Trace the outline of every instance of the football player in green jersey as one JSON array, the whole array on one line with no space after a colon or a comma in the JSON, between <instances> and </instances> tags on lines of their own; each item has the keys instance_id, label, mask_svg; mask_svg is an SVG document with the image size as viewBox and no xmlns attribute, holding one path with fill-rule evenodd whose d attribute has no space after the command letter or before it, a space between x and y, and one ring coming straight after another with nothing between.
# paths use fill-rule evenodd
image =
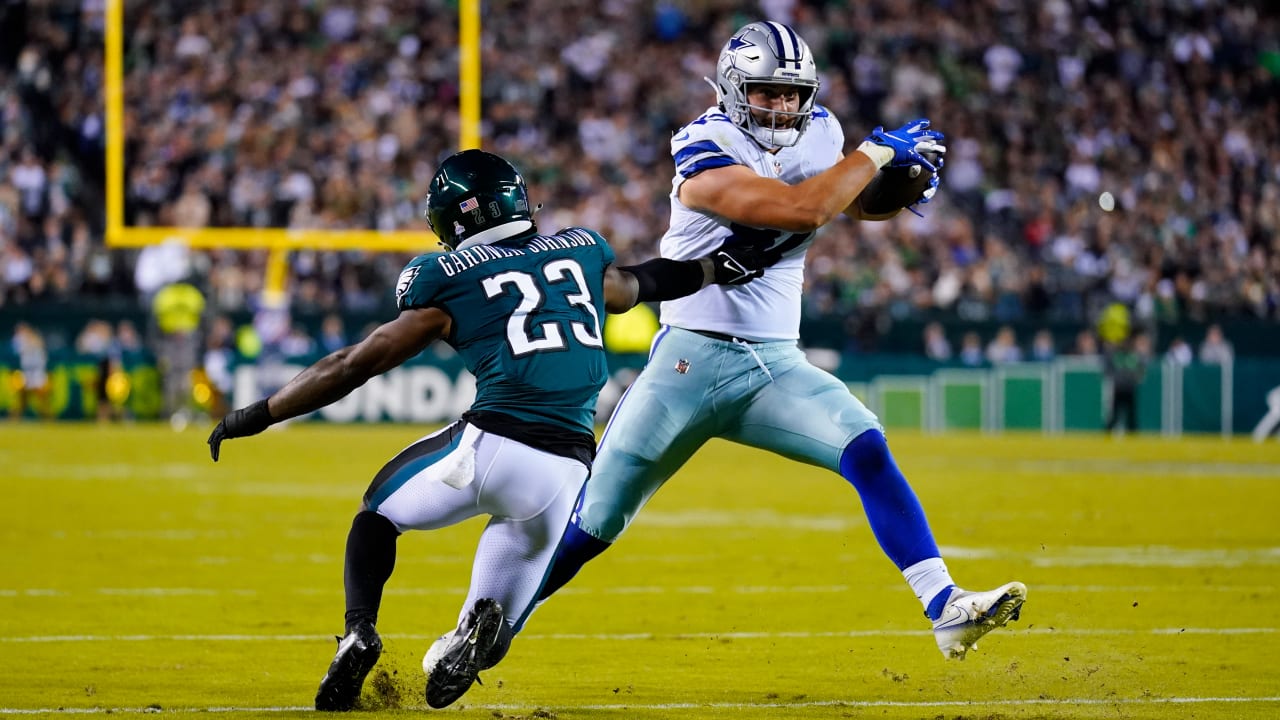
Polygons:
<instances>
[{"instance_id":1,"label":"football player in green jersey","mask_svg":"<svg viewBox=\"0 0 1280 720\"><path fill-rule=\"evenodd\" d=\"M216 462L222 441L261 433L271 424L312 412L347 395L374 376L395 368L440 338L456 349L476 378L476 401L459 421L408 446L376 473L348 535L344 575L346 595L345 633L315 699L316 710L341 711L354 708L364 680L380 656L382 644L375 627L384 585L393 571L397 538L404 530L441 528L482 513L492 516L479 541L469 593L456 630L434 646L425 659L427 704L443 708L465 693L481 671L498 663L530 612L594 457L593 415L597 397L608 376L600 326L605 312L623 313L639 302L667 300L691 294L710 284L742 284L758 277L772 258L748 246L727 246L695 260L655 259L635 266L617 267L607 241L593 230L572 227L551 235L538 235L522 176L504 158L469 149L444 160L431 183L424 214L446 250L417 257L406 266L397 283L398 316L355 345L334 352L307 368L274 395L228 414L215 428L207 441Z\"/></svg>"}]
</instances>

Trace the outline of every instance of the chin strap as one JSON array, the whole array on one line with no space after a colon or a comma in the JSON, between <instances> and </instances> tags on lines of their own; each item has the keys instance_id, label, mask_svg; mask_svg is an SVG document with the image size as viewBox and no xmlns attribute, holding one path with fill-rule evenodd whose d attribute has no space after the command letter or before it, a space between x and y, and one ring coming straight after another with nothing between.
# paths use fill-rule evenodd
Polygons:
<instances>
[{"instance_id":1,"label":"chin strap","mask_svg":"<svg viewBox=\"0 0 1280 720\"><path fill-rule=\"evenodd\" d=\"M717 83L704 75L703 80L711 86L716 94L717 104L723 109L724 105L722 93Z\"/></svg>"}]
</instances>

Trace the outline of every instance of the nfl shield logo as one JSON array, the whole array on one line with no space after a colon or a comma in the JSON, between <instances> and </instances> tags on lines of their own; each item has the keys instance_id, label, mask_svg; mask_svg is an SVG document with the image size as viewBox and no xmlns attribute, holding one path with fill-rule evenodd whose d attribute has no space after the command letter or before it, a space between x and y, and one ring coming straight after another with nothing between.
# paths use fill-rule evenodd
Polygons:
<instances>
[{"instance_id":1,"label":"nfl shield logo","mask_svg":"<svg viewBox=\"0 0 1280 720\"><path fill-rule=\"evenodd\" d=\"M683 358L678 360L675 366L675 371L679 374L687 374L691 366L690 362L686 359Z\"/></svg>"},{"instance_id":2,"label":"nfl shield logo","mask_svg":"<svg viewBox=\"0 0 1280 720\"><path fill-rule=\"evenodd\" d=\"M475 210L479 208L479 204L477 199L473 197L459 204L460 211L467 212Z\"/></svg>"}]
</instances>

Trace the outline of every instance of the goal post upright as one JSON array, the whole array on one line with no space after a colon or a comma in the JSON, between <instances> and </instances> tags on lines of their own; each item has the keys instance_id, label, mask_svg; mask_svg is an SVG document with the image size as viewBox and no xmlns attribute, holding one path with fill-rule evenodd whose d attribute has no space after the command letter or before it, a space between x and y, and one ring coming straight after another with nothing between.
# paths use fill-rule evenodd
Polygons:
<instances>
[{"instance_id":1,"label":"goal post upright","mask_svg":"<svg viewBox=\"0 0 1280 720\"><path fill-rule=\"evenodd\" d=\"M373 230L218 227L189 228L179 227L129 226L125 224L124 89L124 0L105 0L104 90L106 149L106 173L105 244L110 247L142 247L176 240L191 248L208 249L269 250L264 283L264 299L273 303L283 303L287 288L289 253L293 250L310 249L326 251L362 250L372 252L423 252L433 247L439 240L432 232L406 230L384 231ZM479 148L481 143L480 18L481 0L462 0L459 4L459 149Z\"/></svg>"},{"instance_id":2,"label":"goal post upright","mask_svg":"<svg viewBox=\"0 0 1280 720\"><path fill-rule=\"evenodd\" d=\"M459 150L481 148L481 57L480 53L481 43L480 26L481 0L461 0L459 4L459 113L460 127Z\"/></svg>"},{"instance_id":3,"label":"goal post upright","mask_svg":"<svg viewBox=\"0 0 1280 720\"><path fill-rule=\"evenodd\" d=\"M108 247L123 241L124 228L123 87L123 0L107 0L105 7L105 63L104 91L106 138L105 186L106 202L106 225L105 240Z\"/></svg>"}]
</instances>

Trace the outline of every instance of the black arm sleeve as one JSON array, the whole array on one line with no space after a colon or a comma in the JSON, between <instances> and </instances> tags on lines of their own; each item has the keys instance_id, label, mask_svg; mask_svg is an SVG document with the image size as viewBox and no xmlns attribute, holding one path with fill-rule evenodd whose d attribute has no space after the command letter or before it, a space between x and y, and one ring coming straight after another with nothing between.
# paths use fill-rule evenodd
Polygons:
<instances>
[{"instance_id":1,"label":"black arm sleeve","mask_svg":"<svg viewBox=\"0 0 1280 720\"><path fill-rule=\"evenodd\" d=\"M705 273L699 260L681 261L659 258L633 266L623 266L618 269L631 273L637 278L639 285L637 302L659 301L670 300L693 294L704 286Z\"/></svg>"}]
</instances>

